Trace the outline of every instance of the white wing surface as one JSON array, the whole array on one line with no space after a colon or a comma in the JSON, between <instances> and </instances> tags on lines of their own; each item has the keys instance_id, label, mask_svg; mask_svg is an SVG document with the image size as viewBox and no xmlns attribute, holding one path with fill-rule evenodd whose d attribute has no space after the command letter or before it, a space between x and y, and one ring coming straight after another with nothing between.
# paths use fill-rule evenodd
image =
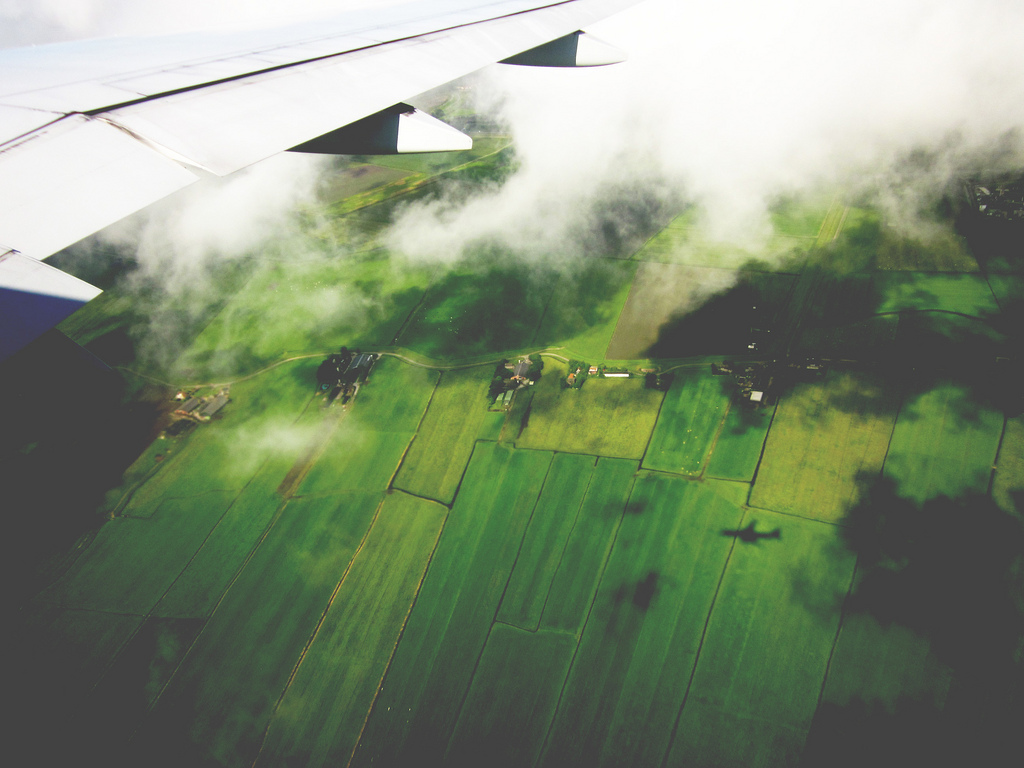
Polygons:
<instances>
[{"instance_id":1,"label":"white wing surface","mask_svg":"<svg viewBox=\"0 0 1024 768\"><path fill-rule=\"evenodd\" d=\"M286 27L148 38L95 40L0 51L0 249L39 260L208 174L225 175L295 146L318 147L314 140L491 63L514 57L515 63L564 64L566 46L574 57L577 30L638 0L425 0L398 7L366 9ZM0 277L0 329L7 337L13 325L5 315L11 306L28 307L22 295L12 302ZM21 270L18 290L46 294L52 270L41 270L30 285ZM558 40L553 62L535 54L517 55ZM582 43L576 64L608 63L588 60ZM21 259L0 261L0 272Z\"/></svg>"}]
</instances>

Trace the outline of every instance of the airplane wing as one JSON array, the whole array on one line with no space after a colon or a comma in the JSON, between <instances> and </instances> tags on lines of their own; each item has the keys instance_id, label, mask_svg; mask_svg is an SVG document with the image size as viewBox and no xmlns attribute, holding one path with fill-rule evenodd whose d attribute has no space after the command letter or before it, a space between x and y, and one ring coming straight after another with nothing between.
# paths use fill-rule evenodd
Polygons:
<instances>
[{"instance_id":1,"label":"airplane wing","mask_svg":"<svg viewBox=\"0 0 1024 768\"><path fill-rule=\"evenodd\" d=\"M401 104L406 99L498 61L553 66L584 66L618 61L615 51L580 35L580 28L634 4L639 0L427 0L398 7L352 11L324 19L271 29L83 41L0 51L0 305L0 360L15 351L100 291L37 261L207 175L223 176L285 150L344 153L366 149L360 140L392 145L389 151L467 148L468 137Z\"/></svg>"}]
</instances>

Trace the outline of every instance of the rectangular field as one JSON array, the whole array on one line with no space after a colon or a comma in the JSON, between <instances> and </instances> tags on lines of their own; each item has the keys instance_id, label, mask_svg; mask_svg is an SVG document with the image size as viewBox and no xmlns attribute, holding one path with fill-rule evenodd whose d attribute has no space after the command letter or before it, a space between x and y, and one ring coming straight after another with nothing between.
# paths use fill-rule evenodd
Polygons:
<instances>
[{"instance_id":1,"label":"rectangular field","mask_svg":"<svg viewBox=\"0 0 1024 768\"><path fill-rule=\"evenodd\" d=\"M478 443L400 642L355 752L352 765L438 764L442 759L477 662L481 654L552 457L549 453L516 450L497 443Z\"/></svg>"},{"instance_id":2,"label":"rectangular field","mask_svg":"<svg viewBox=\"0 0 1024 768\"><path fill-rule=\"evenodd\" d=\"M706 473L709 477L747 482L752 481L759 462L775 409L771 407L754 408L749 404L734 398L730 403L726 418L715 442L707 467Z\"/></svg>"},{"instance_id":3,"label":"rectangular field","mask_svg":"<svg viewBox=\"0 0 1024 768\"><path fill-rule=\"evenodd\" d=\"M444 765L459 766L487 766L491 768L521 768L534 765L542 746L576 647L576 638L562 633L544 631L532 633L499 623L493 626L453 735Z\"/></svg>"},{"instance_id":4,"label":"rectangular field","mask_svg":"<svg viewBox=\"0 0 1024 768\"><path fill-rule=\"evenodd\" d=\"M402 457L414 436L432 395L438 376L432 371L403 363L395 359L386 358L379 361L345 412L336 415L340 424L299 485L298 495L377 489L383 491L399 467Z\"/></svg>"},{"instance_id":5,"label":"rectangular field","mask_svg":"<svg viewBox=\"0 0 1024 768\"><path fill-rule=\"evenodd\" d=\"M107 523L65 577L41 593L39 599L69 607L112 611L144 615L153 609L203 544L237 495L234 491L211 491L200 495L183 498L167 497L152 517L147 519L118 518Z\"/></svg>"},{"instance_id":6,"label":"rectangular field","mask_svg":"<svg viewBox=\"0 0 1024 768\"><path fill-rule=\"evenodd\" d=\"M553 276L527 272L510 265L484 263L479 266L464 266L445 272L435 280L398 338L397 344L436 360L494 360L497 356L528 347L534 338L553 290Z\"/></svg>"},{"instance_id":7,"label":"rectangular field","mask_svg":"<svg viewBox=\"0 0 1024 768\"><path fill-rule=\"evenodd\" d=\"M797 762L814 714L840 618L841 603L853 575L854 557L841 546L835 526L768 513L749 511L742 524L757 522L757 531L779 530L780 537L747 542L737 538L720 586L667 765L790 766Z\"/></svg>"},{"instance_id":8,"label":"rectangular field","mask_svg":"<svg viewBox=\"0 0 1024 768\"><path fill-rule=\"evenodd\" d=\"M878 473L885 457L896 414L896 399L892 392L866 378L845 374L832 374L821 383L799 385L780 400L765 447L758 475L751 494L751 506L822 520L839 521L858 496L857 477L861 472Z\"/></svg>"},{"instance_id":9,"label":"rectangular field","mask_svg":"<svg viewBox=\"0 0 1024 768\"><path fill-rule=\"evenodd\" d=\"M277 701L352 558L376 514L382 497L380 492L294 500L286 506L265 539L227 593L139 732L140 753L132 757L136 765L152 765L164 760L169 764L188 765L212 761L230 765L249 764L255 759Z\"/></svg>"},{"instance_id":10,"label":"rectangular field","mask_svg":"<svg viewBox=\"0 0 1024 768\"><path fill-rule=\"evenodd\" d=\"M642 378L636 377L626 380L589 377L580 389L563 388L562 382L567 372L565 364L546 357L542 378L534 387L526 425L515 441L518 447L636 459L642 456L655 423L663 394L652 389L646 389Z\"/></svg>"},{"instance_id":11,"label":"rectangular field","mask_svg":"<svg viewBox=\"0 0 1024 768\"><path fill-rule=\"evenodd\" d=\"M553 458L543 489L534 511L497 615L497 620L532 632L537 630L555 572L559 565L570 533L574 527L596 467L595 457L570 454L556 454Z\"/></svg>"},{"instance_id":12,"label":"rectangular field","mask_svg":"<svg viewBox=\"0 0 1024 768\"><path fill-rule=\"evenodd\" d=\"M594 363L604 360L620 314L627 299L638 265L634 262L595 259L586 263L585 269L580 272L560 276L534 340L536 346L560 346L565 357L576 357Z\"/></svg>"},{"instance_id":13,"label":"rectangular field","mask_svg":"<svg viewBox=\"0 0 1024 768\"><path fill-rule=\"evenodd\" d=\"M579 634L590 611L591 606L631 493L638 468L638 462L619 459L599 458L577 519L570 533L545 601L541 627Z\"/></svg>"},{"instance_id":14,"label":"rectangular field","mask_svg":"<svg viewBox=\"0 0 1024 768\"><path fill-rule=\"evenodd\" d=\"M473 449L473 445L487 415L487 393L490 380L490 365L443 372L415 438L395 479L395 486L411 493L450 504Z\"/></svg>"},{"instance_id":15,"label":"rectangular field","mask_svg":"<svg viewBox=\"0 0 1024 768\"><path fill-rule=\"evenodd\" d=\"M705 371L693 372L678 373L665 398L652 436L642 463L644 468L676 473L696 477L704 473L704 467L729 406L730 394L724 387L722 377L715 377Z\"/></svg>"},{"instance_id":16,"label":"rectangular field","mask_svg":"<svg viewBox=\"0 0 1024 768\"><path fill-rule=\"evenodd\" d=\"M1024 514L1024 415L1006 420L1005 430L997 459L997 466L994 477L992 493L998 504L1005 510L1009 512L1015 511L1019 514Z\"/></svg>"},{"instance_id":17,"label":"rectangular field","mask_svg":"<svg viewBox=\"0 0 1024 768\"><path fill-rule=\"evenodd\" d=\"M291 463L291 458L278 458L268 462L232 501L226 512L199 549L153 610L154 615L164 617L204 617L209 615L236 573L257 543L283 502L276 492Z\"/></svg>"},{"instance_id":18,"label":"rectangular field","mask_svg":"<svg viewBox=\"0 0 1024 768\"><path fill-rule=\"evenodd\" d=\"M717 237L707 229L696 209L692 208L676 218L664 229L649 240L632 258L640 261L670 263L698 267L707 267L723 269L736 269L754 260L773 260L806 252L813 244L818 226L813 224L814 233L806 234L807 224L780 216L778 222L784 229L776 228L761 240L753 237L749 244L740 245Z\"/></svg>"},{"instance_id":19,"label":"rectangular field","mask_svg":"<svg viewBox=\"0 0 1024 768\"><path fill-rule=\"evenodd\" d=\"M879 313L904 310L941 310L958 312L973 316L985 316L995 313L998 308L988 283L983 276L974 274L935 274L910 272L906 273L878 274L874 277L876 289L883 298Z\"/></svg>"},{"instance_id":20,"label":"rectangular field","mask_svg":"<svg viewBox=\"0 0 1024 768\"><path fill-rule=\"evenodd\" d=\"M300 760L307 766L346 764L351 755L428 564L447 512L443 506L402 494L388 495L367 537L340 586L272 720L257 765L284 765Z\"/></svg>"},{"instance_id":21,"label":"rectangular field","mask_svg":"<svg viewBox=\"0 0 1024 768\"><path fill-rule=\"evenodd\" d=\"M975 402L967 391L954 385L944 385L916 397L904 404L897 419L884 469L885 475L897 481L899 495L920 501L939 495L958 496L969 491L983 493L987 490L1003 426L1002 415Z\"/></svg>"},{"instance_id":22,"label":"rectangular field","mask_svg":"<svg viewBox=\"0 0 1024 768\"><path fill-rule=\"evenodd\" d=\"M742 485L730 483L698 482L652 473L637 480L566 684L540 764L551 768L661 765L695 660L701 637L732 542L720 531L737 526L742 516Z\"/></svg>"}]
</instances>

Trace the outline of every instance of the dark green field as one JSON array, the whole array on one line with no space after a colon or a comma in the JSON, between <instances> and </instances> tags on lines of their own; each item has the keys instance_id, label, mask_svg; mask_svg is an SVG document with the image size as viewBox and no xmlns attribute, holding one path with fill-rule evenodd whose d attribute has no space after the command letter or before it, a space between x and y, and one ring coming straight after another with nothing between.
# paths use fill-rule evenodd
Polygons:
<instances>
[{"instance_id":1,"label":"dark green field","mask_svg":"<svg viewBox=\"0 0 1024 768\"><path fill-rule=\"evenodd\" d=\"M120 360L125 375L230 384L230 402L218 416L181 436L160 435L101 497L102 524L42 567L17 621L19 730L42 765L70 764L71 756L113 766L653 766L817 766L890 764L869 749L884 742L908 766L917 748L935 765L964 744L1009 744L1019 659L1021 530L1024 427L987 356L1012 361L1019 276L982 274L966 240L953 232L924 241L901 235L873 209L849 206L838 193L775 200L760 244L730 245L710 237L697 207L687 207L635 251L573 267L521 269L511 254L482 253L427 268L376 246L397 205L504 170L510 154L495 137L464 156L398 158L357 173L350 168L327 189L321 224L237 266L229 294L213 304L170 365L146 357L142 345ZM771 354L825 349L828 376L777 388L777 405L757 407L741 401L729 376L711 376L708 363L746 351L716 347L746 338L753 300L781 340ZM344 344L384 354L351 402L328 404L314 382L320 360ZM115 288L63 326L82 342L142 333L128 299ZM543 352L541 380L517 392L511 410L489 410L488 386L499 359ZM579 390L564 386L567 359L609 360L635 374L629 379L590 377ZM667 392L647 387L641 368L673 372ZM708 357L651 357L667 348L698 349ZM331 243L340 232L357 232L351 253ZM933 365L919 340L939 340Z\"/></svg>"}]
</instances>

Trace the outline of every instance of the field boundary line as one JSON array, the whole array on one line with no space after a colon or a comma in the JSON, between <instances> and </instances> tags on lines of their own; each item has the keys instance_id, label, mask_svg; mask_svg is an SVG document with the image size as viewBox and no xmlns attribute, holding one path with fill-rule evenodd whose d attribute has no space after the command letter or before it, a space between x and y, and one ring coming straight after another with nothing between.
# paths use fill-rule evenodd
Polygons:
<instances>
[{"instance_id":1,"label":"field boundary line","mask_svg":"<svg viewBox=\"0 0 1024 768\"><path fill-rule=\"evenodd\" d=\"M561 707L567 685L572 674L582 641L601 588L608 564L613 554L625 515L636 486L637 477L640 470L640 463L637 461L637 470L633 475L608 548L595 580L593 594L578 634L576 645L566 671L559 694L538 753L537 765L541 764L549 746L552 732L556 719Z\"/></svg>"},{"instance_id":2,"label":"field boundary line","mask_svg":"<svg viewBox=\"0 0 1024 768\"><path fill-rule=\"evenodd\" d=\"M829 676L834 655L846 618L846 608L856 582L857 572L859 563L856 557L847 590L840 608L840 615L824 672L814 712L815 716L822 703ZM808 736L812 727L814 714L812 716L811 726L808 727Z\"/></svg>"},{"instance_id":3,"label":"field boundary line","mask_svg":"<svg viewBox=\"0 0 1024 768\"><path fill-rule=\"evenodd\" d=\"M684 709L687 704L710 622L711 617L717 604L718 596L739 537L733 537L729 550L721 571L704 623L683 697L675 718L661 763L662 768L666 768L669 754L671 753L681 720ZM736 528L742 525L748 513L744 509Z\"/></svg>"},{"instance_id":4,"label":"field boundary line","mask_svg":"<svg viewBox=\"0 0 1024 768\"><path fill-rule=\"evenodd\" d=\"M390 490L395 488L394 483L404 464L409 452L412 448L433 402L441 383L443 376L443 372L439 371L436 378L428 401L421 414L416 427L411 438L404 449L399 461L386 486L386 489ZM409 495L419 496L418 494L410 493ZM404 490L400 488L397 490Z\"/></svg>"},{"instance_id":5,"label":"field boundary line","mask_svg":"<svg viewBox=\"0 0 1024 768\"><path fill-rule=\"evenodd\" d=\"M1009 420L1005 414L1003 416L1003 424L993 461L993 465L991 470L987 487L986 494L991 498L994 487L994 483L1005 436L1007 429Z\"/></svg>"},{"instance_id":6,"label":"field boundary line","mask_svg":"<svg viewBox=\"0 0 1024 768\"><path fill-rule=\"evenodd\" d=\"M267 722L260 739L260 745L251 765L255 765L263 752L273 721L309 650L319 633L334 602L336 597L350 573L357 558L362 551L376 524L386 499L386 495L382 493L372 520L355 551L354 551L327 602L316 625L310 634L302 650L299 655L285 684L267 717Z\"/></svg>"},{"instance_id":7,"label":"field boundary line","mask_svg":"<svg viewBox=\"0 0 1024 768\"><path fill-rule=\"evenodd\" d=\"M515 557L504 584L501 595L496 605L486 637L477 655L464 692L457 709L450 733L446 742L444 754L446 759L451 748L458 723L462 716L470 692L485 650L493 632L494 625L498 622L498 615L508 590L509 584L525 545L525 537L536 514L538 504L550 477L554 456L552 451L549 460L544 477L537 491L529 517L524 528ZM513 447L512 451L518 450Z\"/></svg>"},{"instance_id":8,"label":"field boundary line","mask_svg":"<svg viewBox=\"0 0 1024 768\"><path fill-rule=\"evenodd\" d=\"M139 723L125 741L130 744L144 725L147 718L158 705L163 696L174 680L209 626L210 622L230 591L280 518L289 500L283 499L262 533L232 577L218 599L210 613L205 619L203 626L194 638L168 677L164 684L154 697L146 712L146 717L140 719Z\"/></svg>"},{"instance_id":9,"label":"field boundary line","mask_svg":"<svg viewBox=\"0 0 1024 768\"><path fill-rule=\"evenodd\" d=\"M567 534L557 562L553 571L551 579L548 585L538 618L537 632L540 629L547 606L551 596L552 586L564 560L568 545L574 531L579 523L597 468L599 457L595 457L586 486L581 496L572 525ZM568 455L580 455L578 454L564 454Z\"/></svg>"},{"instance_id":10,"label":"field boundary line","mask_svg":"<svg viewBox=\"0 0 1024 768\"><path fill-rule=\"evenodd\" d=\"M750 481L750 487L747 497L747 507L752 506L751 503L755 484L762 465L768 442L775 419L781 406L781 398L774 406L765 435L754 471Z\"/></svg>"},{"instance_id":11,"label":"field boundary line","mask_svg":"<svg viewBox=\"0 0 1024 768\"><path fill-rule=\"evenodd\" d=\"M409 618L417 603L422 589L423 584L427 577L442 536L448 522L451 512L450 507L443 518L429 556L413 595L410 605L403 620L396 639L382 673L358 734L353 745L352 751L346 763L346 768L351 765L362 739L368 722L376 706L379 695L383 688L383 684L388 674L398 648L405 632Z\"/></svg>"},{"instance_id":12,"label":"field boundary line","mask_svg":"<svg viewBox=\"0 0 1024 768\"><path fill-rule=\"evenodd\" d=\"M782 511L765 507L756 506L756 505L747 504L745 505L749 510L763 511L788 517L803 520L810 522L819 523L841 528L846 526L843 523L811 517L791 512Z\"/></svg>"}]
</instances>

